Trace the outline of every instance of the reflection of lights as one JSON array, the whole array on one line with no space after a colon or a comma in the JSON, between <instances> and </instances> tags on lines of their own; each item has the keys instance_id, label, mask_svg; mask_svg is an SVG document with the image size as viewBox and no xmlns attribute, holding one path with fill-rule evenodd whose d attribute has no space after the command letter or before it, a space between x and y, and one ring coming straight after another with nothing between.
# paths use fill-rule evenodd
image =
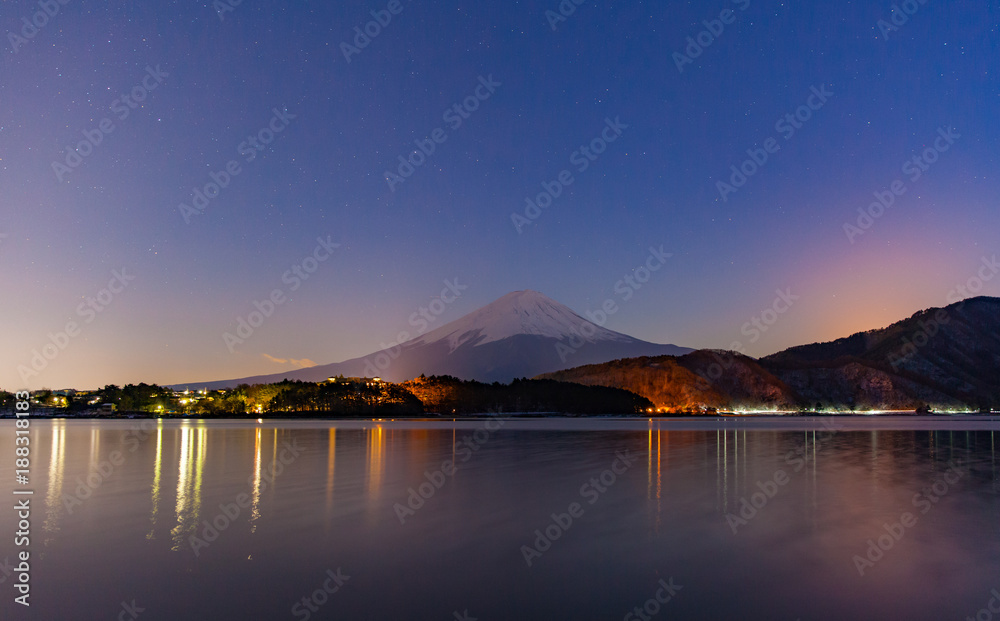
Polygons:
<instances>
[{"instance_id":1,"label":"reflection of lights","mask_svg":"<svg viewBox=\"0 0 1000 621\"><path fill-rule=\"evenodd\" d=\"M48 476L48 487L46 500L47 514L44 529L49 532L54 532L58 530L57 519L58 521L60 503L59 499L62 492L64 473L65 431L65 420L52 420L52 436L50 462Z\"/></svg>"},{"instance_id":2,"label":"reflection of lights","mask_svg":"<svg viewBox=\"0 0 1000 621\"><path fill-rule=\"evenodd\" d=\"M747 461L748 455L747 430L745 427L742 432L743 460L743 486L745 490L747 486L747 476L748 472Z\"/></svg>"},{"instance_id":3,"label":"reflection of lights","mask_svg":"<svg viewBox=\"0 0 1000 621\"><path fill-rule=\"evenodd\" d=\"M663 431L658 430L657 435L657 491L656 495L658 502L661 498L661 490L662 486L661 471L662 459L661 448ZM659 515L659 504L658 506L658 517Z\"/></svg>"},{"instance_id":4,"label":"reflection of lights","mask_svg":"<svg viewBox=\"0 0 1000 621\"><path fill-rule=\"evenodd\" d=\"M331 427L329 431L328 450L327 496L326 510L328 516L330 516L333 501L336 451L336 429Z\"/></svg>"},{"instance_id":5,"label":"reflection of lights","mask_svg":"<svg viewBox=\"0 0 1000 621\"><path fill-rule=\"evenodd\" d=\"M260 515L259 505L260 501L261 471L261 436L262 430L256 429L255 444L254 475L252 491L250 525L252 534L256 529L256 522Z\"/></svg>"},{"instance_id":6,"label":"reflection of lights","mask_svg":"<svg viewBox=\"0 0 1000 621\"><path fill-rule=\"evenodd\" d=\"M186 425L181 428L181 446L178 467L178 480L176 506L175 508L177 524L172 531L174 544L171 550L178 551L186 536L196 529L200 513L202 478L206 446L206 428L193 428Z\"/></svg>"},{"instance_id":7,"label":"reflection of lights","mask_svg":"<svg viewBox=\"0 0 1000 621\"><path fill-rule=\"evenodd\" d=\"M649 424L647 444L647 500L651 499L652 495L652 420L650 419Z\"/></svg>"},{"instance_id":8,"label":"reflection of lights","mask_svg":"<svg viewBox=\"0 0 1000 621\"><path fill-rule=\"evenodd\" d=\"M91 435L90 456L89 467L91 470L95 468L99 461L100 437L99 429L95 427L91 429Z\"/></svg>"},{"instance_id":9,"label":"reflection of lights","mask_svg":"<svg viewBox=\"0 0 1000 621\"><path fill-rule=\"evenodd\" d=\"M719 509L721 501L721 466L720 462L721 454L721 443L720 430L716 428L716 438L717 442L716 451L716 458L717 480L716 484L717 492L717 510Z\"/></svg>"},{"instance_id":10,"label":"reflection of lights","mask_svg":"<svg viewBox=\"0 0 1000 621\"><path fill-rule=\"evenodd\" d=\"M173 551L179 550L181 535L182 516L186 513L186 508L188 500L187 491L188 485L190 454L190 428L186 426L181 428L181 443L178 470L178 479L175 510L178 525L173 529L174 541Z\"/></svg>"},{"instance_id":11,"label":"reflection of lights","mask_svg":"<svg viewBox=\"0 0 1000 621\"><path fill-rule=\"evenodd\" d=\"M276 486L277 451L278 429L275 427L273 435L273 444L272 461L269 472L269 481L273 487Z\"/></svg>"},{"instance_id":12,"label":"reflection of lights","mask_svg":"<svg viewBox=\"0 0 1000 621\"><path fill-rule=\"evenodd\" d=\"M156 522L158 514L158 509L160 498L160 488L162 465L162 418L158 422L156 449L156 455L154 465L154 478L151 493L152 510L150 519L151 523L150 530L147 535L147 539L154 539Z\"/></svg>"},{"instance_id":13,"label":"reflection of lights","mask_svg":"<svg viewBox=\"0 0 1000 621\"><path fill-rule=\"evenodd\" d=\"M661 522L662 504L662 437L664 433L657 424L656 430L651 422L647 432L647 452L648 456L647 471L647 499L650 504L654 503L653 496L653 482L654 478L653 464L655 460L655 509L654 532L658 533ZM653 437L655 433L656 440L654 445ZM668 449L669 447L669 435L668 437Z\"/></svg>"},{"instance_id":14,"label":"reflection of lights","mask_svg":"<svg viewBox=\"0 0 1000 621\"><path fill-rule=\"evenodd\" d=\"M384 431L380 424L374 429L369 430L368 455L368 471L369 495L371 499L376 498L381 486L384 463Z\"/></svg>"},{"instance_id":15,"label":"reflection of lights","mask_svg":"<svg viewBox=\"0 0 1000 621\"><path fill-rule=\"evenodd\" d=\"M728 512L728 430L723 430L723 510Z\"/></svg>"},{"instance_id":16,"label":"reflection of lights","mask_svg":"<svg viewBox=\"0 0 1000 621\"><path fill-rule=\"evenodd\" d=\"M740 477L739 479L740 471L740 453L739 430L735 428L734 433L734 491L740 490Z\"/></svg>"}]
</instances>

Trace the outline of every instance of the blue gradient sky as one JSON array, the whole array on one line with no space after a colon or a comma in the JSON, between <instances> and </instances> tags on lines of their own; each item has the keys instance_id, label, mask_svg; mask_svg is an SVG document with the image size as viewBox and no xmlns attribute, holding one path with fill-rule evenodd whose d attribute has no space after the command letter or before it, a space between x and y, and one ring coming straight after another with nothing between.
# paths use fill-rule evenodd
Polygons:
<instances>
[{"instance_id":1,"label":"blue gradient sky","mask_svg":"<svg viewBox=\"0 0 1000 621\"><path fill-rule=\"evenodd\" d=\"M392 341L413 313L439 295L447 278L469 287L438 319L437 326L517 289L536 289L582 313L614 298L621 308L605 326L649 341L724 348L739 339L753 356L885 325L926 307L944 305L947 295L997 252L1000 235L998 5L928 2L886 40L876 24L890 18L891 2L854 3L714 2L585 3L553 30L546 15L558 2L411 2L349 63L340 46L389 2L245 1L221 20L210 2L129 3L126 9L73 0L15 51L9 36L0 69L0 327L0 388L95 387L106 383L195 381L273 372L364 355ZM723 202L716 185L770 136L782 147L745 185ZM897 178L908 191L853 244L842 228ZM232 353L222 337L276 288L288 299ZM177 208L234 159L242 172L187 224ZM520 233L510 218L566 168L575 181ZM410 178L391 189L384 176L439 126L448 137ZM917 182L901 173L903 163L933 145L939 128L952 126L961 136ZM51 166L107 117L116 127L60 183ZM723 9L733 9L735 21L681 73L673 60ZM673 258L626 302L614 286L661 244ZM599 135L608 117L629 126L583 173L570 163L571 153ZM834 95L787 141L774 123L807 102L811 88L825 85ZM281 275L313 253L320 235L341 246L294 292ZM238 152L241 142L268 125L276 108L296 118L250 163ZM753 344L740 328L773 304L779 288L800 298ZM441 115L474 92L481 75L502 83L456 130ZM122 120L111 104L142 81L148 65L169 74ZM20 371L71 320L80 332L27 380ZM135 278L98 314L76 312L123 268ZM16 34L38 8L33 1L3 2L1 29ZM980 294L1000 295L1000 277L983 284Z\"/></svg>"}]
</instances>

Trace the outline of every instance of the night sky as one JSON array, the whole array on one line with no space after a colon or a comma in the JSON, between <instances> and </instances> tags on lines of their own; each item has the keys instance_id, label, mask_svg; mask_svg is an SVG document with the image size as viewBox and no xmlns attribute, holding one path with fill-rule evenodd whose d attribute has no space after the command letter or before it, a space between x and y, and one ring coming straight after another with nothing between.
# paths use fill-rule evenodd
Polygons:
<instances>
[{"instance_id":1,"label":"night sky","mask_svg":"<svg viewBox=\"0 0 1000 621\"><path fill-rule=\"evenodd\" d=\"M41 10L35 1L9 0L1 8L5 49L0 67L0 327L0 388L94 388L108 383L177 382L228 378L350 359L388 345L450 283L468 287L434 319L438 326L514 290L535 289L583 314L614 298L620 309L604 326L649 341L703 348L741 344L754 356L890 324L922 308L945 305L956 287L985 274L967 294L999 295L1000 279L986 265L1000 247L998 3L907 3L912 14L892 29L893 2L563 2L564 20L556 0L526 2L245 0L237 6L199 2L98 3L70 0L37 28L24 26ZM276 289L282 302L243 344L223 340ZM743 329L776 301L779 290L797 299L764 333ZM623 280L661 248L672 256L638 288ZM557 195L542 209L527 208L545 184ZM733 165L752 172L737 189ZM871 208L878 192L891 207Z\"/></svg>"}]
</instances>

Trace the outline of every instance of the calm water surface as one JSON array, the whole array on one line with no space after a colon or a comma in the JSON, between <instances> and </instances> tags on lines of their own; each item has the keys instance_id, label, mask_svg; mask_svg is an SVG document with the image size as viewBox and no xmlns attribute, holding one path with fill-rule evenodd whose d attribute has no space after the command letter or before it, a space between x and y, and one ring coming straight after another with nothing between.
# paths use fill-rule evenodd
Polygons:
<instances>
[{"instance_id":1,"label":"calm water surface","mask_svg":"<svg viewBox=\"0 0 1000 621\"><path fill-rule=\"evenodd\" d=\"M965 619L985 608L1000 585L1000 490L996 454L997 418L836 419L782 420L526 420L483 422L150 422L145 432L135 422L39 421L34 423L31 612L13 604L12 578L0 571L0 619L132 619L122 605L136 603L141 621L192 619L415 619L419 620L642 619L632 609L644 606L647 619L766 619L770 620ZM8 420L0 439L0 493L13 499L13 433ZM16 519L8 504L0 514L0 560L11 555Z\"/></svg>"}]
</instances>

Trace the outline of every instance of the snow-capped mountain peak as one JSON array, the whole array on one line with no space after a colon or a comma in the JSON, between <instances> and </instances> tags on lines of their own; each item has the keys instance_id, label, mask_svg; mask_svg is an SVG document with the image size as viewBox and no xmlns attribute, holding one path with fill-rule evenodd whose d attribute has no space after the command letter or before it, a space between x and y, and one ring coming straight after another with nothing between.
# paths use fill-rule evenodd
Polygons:
<instances>
[{"instance_id":1,"label":"snow-capped mountain peak","mask_svg":"<svg viewBox=\"0 0 1000 621\"><path fill-rule=\"evenodd\" d=\"M520 335L544 336L558 339L579 337L584 324L592 323L565 306L536 291L523 290L510 293L483 307L426 334L411 342L424 344L447 340L452 351L469 342L476 346ZM631 341L631 337L596 326L586 328L588 341ZM591 335L592 328L597 330Z\"/></svg>"},{"instance_id":2,"label":"snow-capped mountain peak","mask_svg":"<svg viewBox=\"0 0 1000 621\"><path fill-rule=\"evenodd\" d=\"M209 388L230 387L243 383L267 383L288 379L316 382L334 376L378 376L389 381L404 381L422 375L450 375L463 379L507 382L519 377L530 377L571 367L639 356L680 355L690 352L689 348L651 343L600 327L565 306L535 291L524 290L510 293L479 309L411 340L358 358L283 373L211 382L199 382L197 386Z\"/></svg>"}]
</instances>

